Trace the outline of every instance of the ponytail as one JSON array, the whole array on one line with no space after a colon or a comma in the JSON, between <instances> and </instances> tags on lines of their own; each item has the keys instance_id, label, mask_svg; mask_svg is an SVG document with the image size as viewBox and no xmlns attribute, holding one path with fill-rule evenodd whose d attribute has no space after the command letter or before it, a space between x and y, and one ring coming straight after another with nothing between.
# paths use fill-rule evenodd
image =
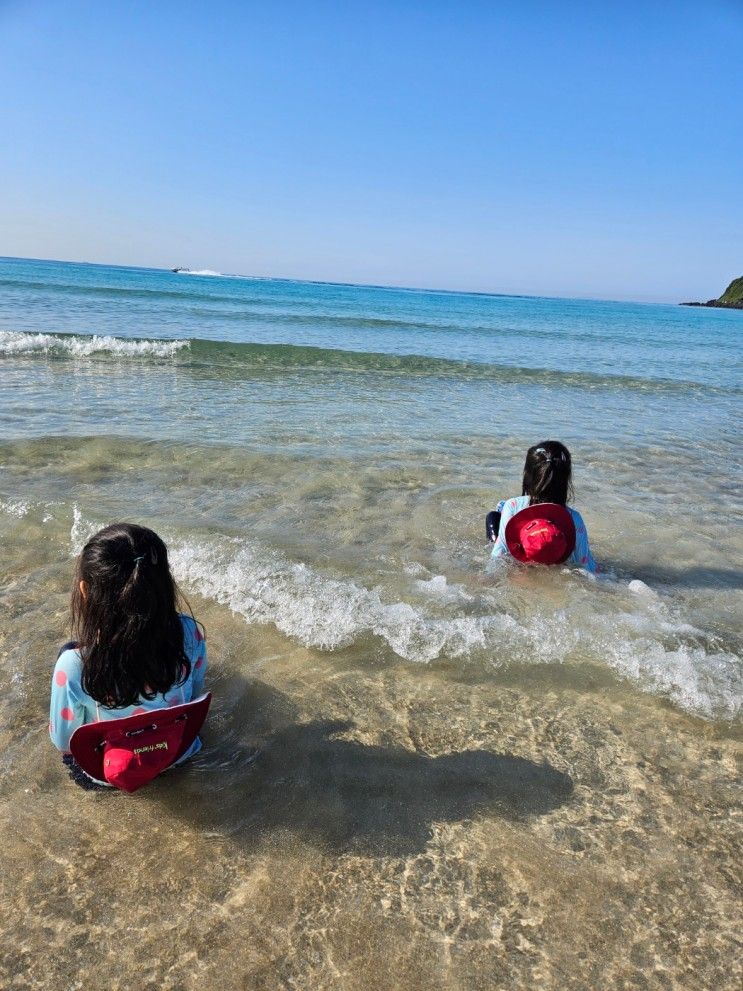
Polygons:
<instances>
[{"instance_id":1,"label":"ponytail","mask_svg":"<svg viewBox=\"0 0 743 991\"><path fill-rule=\"evenodd\" d=\"M522 494L530 496L530 504L547 503L554 503L565 506L573 494L571 477L572 469L570 451L558 441L545 441L528 449L524 468Z\"/></svg>"},{"instance_id":2,"label":"ponytail","mask_svg":"<svg viewBox=\"0 0 743 991\"><path fill-rule=\"evenodd\" d=\"M94 700L110 708L126 707L135 704L140 698L151 699L188 679L191 666L184 649L182 625L178 611L180 594L170 571L165 543L150 529L133 524L120 523L106 527L88 541L80 556L72 599L73 626L83 661L82 687Z\"/></svg>"}]
</instances>

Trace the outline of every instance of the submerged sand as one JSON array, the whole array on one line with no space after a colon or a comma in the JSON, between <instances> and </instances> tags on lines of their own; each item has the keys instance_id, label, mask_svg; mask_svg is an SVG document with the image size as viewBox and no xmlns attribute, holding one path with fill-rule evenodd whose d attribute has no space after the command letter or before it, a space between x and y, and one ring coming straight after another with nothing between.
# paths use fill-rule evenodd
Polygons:
<instances>
[{"instance_id":1,"label":"submerged sand","mask_svg":"<svg viewBox=\"0 0 743 991\"><path fill-rule=\"evenodd\" d=\"M83 792L70 782L46 735L47 681L56 643L64 636L66 569L58 564L33 577L45 587L45 599L23 593L23 561L2 594L9 613L2 632L3 724L0 982L5 989L158 989L301 989L351 991L414 989L738 989L741 984L740 923L741 855L736 763L741 747L729 727L696 719L649 695L641 696L599 671L579 689L560 669L518 668L468 676L467 666L406 664L380 648L326 653L299 647L270 627L249 627L212 601L193 603L209 632L214 705L200 758L134 795ZM44 611L52 628L19 656L14 631L38 623Z\"/></svg>"}]
</instances>

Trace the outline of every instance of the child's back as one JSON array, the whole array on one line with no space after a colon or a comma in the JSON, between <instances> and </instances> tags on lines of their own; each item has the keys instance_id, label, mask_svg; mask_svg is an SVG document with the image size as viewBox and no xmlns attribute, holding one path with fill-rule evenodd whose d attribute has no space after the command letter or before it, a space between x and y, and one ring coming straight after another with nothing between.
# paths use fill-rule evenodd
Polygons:
<instances>
[{"instance_id":1,"label":"child's back","mask_svg":"<svg viewBox=\"0 0 743 991\"><path fill-rule=\"evenodd\" d=\"M207 662L205 636L193 617L177 611L179 592L171 574L164 543L152 530L131 524L115 524L103 529L88 541L80 556L72 603L73 624L78 639L62 648L55 666L52 681L49 730L53 745L68 755L73 734L82 726L165 710L188 703L202 695ZM201 749L200 739L192 736L184 739L178 758L178 763Z\"/></svg>"},{"instance_id":2,"label":"child's back","mask_svg":"<svg viewBox=\"0 0 743 991\"><path fill-rule=\"evenodd\" d=\"M579 512L566 504L571 490L571 456L566 447L557 441L545 441L529 449L524 466L522 495L501 501L494 514L489 514L488 523L489 537L495 541L491 557L515 556L526 562L539 560L525 551L519 540L520 531L534 525L534 518L540 516L555 517L551 522L559 539L562 528L565 551L555 555L549 563L570 563L594 573L598 570L590 549L586 526Z\"/></svg>"},{"instance_id":3,"label":"child's back","mask_svg":"<svg viewBox=\"0 0 743 991\"><path fill-rule=\"evenodd\" d=\"M150 698L140 696L127 706L116 708L106 706L98 702L86 692L83 686L83 661L80 648L74 643L67 644L60 653L54 668L51 694L49 732L53 743L62 752L69 752L71 736L80 725L110 719L119 719L149 711L155 711L189 702L203 694L206 668L206 641L195 619L182 613L180 617L183 628L184 651L190 662L190 672L183 682L173 684L169 689ZM198 738L183 759L193 755L200 749L201 743Z\"/></svg>"}]
</instances>

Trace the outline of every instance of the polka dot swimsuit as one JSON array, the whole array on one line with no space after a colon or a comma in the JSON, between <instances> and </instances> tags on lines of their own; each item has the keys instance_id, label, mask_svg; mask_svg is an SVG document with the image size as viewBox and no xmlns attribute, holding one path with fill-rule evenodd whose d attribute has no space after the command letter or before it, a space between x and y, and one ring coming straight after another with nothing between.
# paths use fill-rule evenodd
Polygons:
<instances>
[{"instance_id":1,"label":"polka dot swimsuit","mask_svg":"<svg viewBox=\"0 0 743 991\"><path fill-rule=\"evenodd\" d=\"M198 624L189 616L181 615L184 635L184 649L191 662L191 671L184 685L176 685L163 694L159 694L153 700L139 699L136 705L113 709L96 703L82 688L82 662L79 651L74 648L63 650L56 662L52 679L49 730L52 741L57 748L64 753L69 752L69 743L74 731L81 725L103 719L117 719L148 711L153 711L197 699L204 691L204 678L207 666L206 642ZM201 742L199 737L181 760L185 760L201 749Z\"/></svg>"}]
</instances>

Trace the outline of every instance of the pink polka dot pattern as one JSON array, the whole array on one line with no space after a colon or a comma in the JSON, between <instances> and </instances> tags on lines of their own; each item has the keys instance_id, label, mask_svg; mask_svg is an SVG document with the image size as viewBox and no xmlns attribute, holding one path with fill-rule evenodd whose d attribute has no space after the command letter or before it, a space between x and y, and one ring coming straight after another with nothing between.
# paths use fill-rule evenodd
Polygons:
<instances>
[{"instance_id":1,"label":"pink polka dot pattern","mask_svg":"<svg viewBox=\"0 0 743 991\"><path fill-rule=\"evenodd\" d=\"M63 670L58 670L55 674L55 681L57 685L62 686L66 684L68 679L66 674Z\"/></svg>"},{"instance_id":2,"label":"pink polka dot pattern","mask_svg":"<svg viewBox=\"0 0 743 991\"><path fill-rule=\"evenodd\" d=\"M139 715L144 713L148 710L142 707L137 707L133 710L132 715Z\"/></svg>"},{"instance_id":3,"label":"pink polka dot pattern","mask_svg":"<svg viewBox=\"0 0 743 991\"><path fill-rule=\"evenodd\" d=\"M65 720L70 721L74 720L74 713L72 709L68 707L63 707L60 713L61 718Z\"/></svg>"},{"instance_id":4,"label":"pink polka dot pattern","mask_svg":"<svg viewBox=\"0 0 743 991\"><path fill-rule=\"evenodd\" d=\"M202 642L204 639L203 635L198 627L196 627L195 632L195 634L197 642Z\"/></svg>"},{"instance_id":5,"label":"pink polka dot pattern","mask_svg":"<svg viewBox=\"0 0 743 991\"><path fill-rule=\"evenodd\" d=\"M203 657L201 657L196 661L195 666L195 668L198 669L202 667L204 662L204 661Z\"/></svg>"}]
</instances>

